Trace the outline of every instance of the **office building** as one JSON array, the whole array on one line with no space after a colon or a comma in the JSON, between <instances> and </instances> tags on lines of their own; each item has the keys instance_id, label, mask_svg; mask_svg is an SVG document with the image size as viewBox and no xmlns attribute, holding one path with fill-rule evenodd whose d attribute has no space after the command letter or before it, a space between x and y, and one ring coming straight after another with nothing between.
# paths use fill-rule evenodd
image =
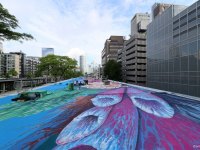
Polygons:
<instances>
[{"instance_id":1,"label":"office building","mask_svg":"<svg viewBox=\"0 0 200 150\"><path fill-rule=\"evenodd\" d=\"M54 48L42 48L42 57L44 57L50 54L54 54Z\"/></svg>"},{"instance_id":2,"label":"office building","mask_svg":"<svg viewBox=\"0 0 200 150\"><path fill-rule=\"evenodd\" d=\"M124 82L141 85L145 86L146 82L146 35L145 35L147 28L148 23L149 25L150 19L150 14L146 13L138 13L132 18L131 23L131 33L130 37L126 42L125 40L124 46L123 48L118 50L118 62L121 62L122 68L122 78Z\"/></svg>"},{"instance_id":3,"label":"office building","mask_svg":"<svg viewBox=\"0 0 200 150\"><path fill-rule=\"evenodd\" d=\"M27 75L31 75L29 74L34 75L37 70L37 66L40 62L39 58L40 60L40 57L27 56L26 59L26 65L25 74Z\"/></svg>"},{"instance_id":4,"label":"office building","mask_svg":"<svg viewBox=\"0 0 200 150\"><path fill-rule=\"evenodd\" d=\"M79 61L80 66L80 70L84 75L87 71L86 64L86 61L85 56L81 55Z\"/></svg>"},{"instance_id":5,"label":"office building","mask_svg":"<svg viewBox=\"0 0 200 150\"><path fill-rule=\"evenodd\" d=\"M147 32L147 86L159 89L190 95L196 96L200 96L200 32L200 1L198 1L192 5L188 7L179 5L171 5L165 10L161 9L159 10L163 10L157 15L152 14L155 16L150 24L149 24ZM156 4L152 9L158 9L157 7L162 7L163 4Z\"/></svg>"},{"instance_id":6,"label":"office building","mask_svg":"<svg viewBox=\"0 0 200 150\"><path fill-rule=\"evenodd\" d=\"M115 60L117 61L118 54L118 50L123 48L123 46L125 39L123 36L110 36L110 38L105 41L104 48L102 51L101 55L102 67L104 67L106 63L110 60Z\"/></svg>"}]
</instances>

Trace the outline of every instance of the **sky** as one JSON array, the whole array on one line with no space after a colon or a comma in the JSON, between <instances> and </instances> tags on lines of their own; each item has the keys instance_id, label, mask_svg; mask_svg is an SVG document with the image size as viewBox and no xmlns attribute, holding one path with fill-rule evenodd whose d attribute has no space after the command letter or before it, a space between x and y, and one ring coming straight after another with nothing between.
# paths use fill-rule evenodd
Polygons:
<instances>
[{"instance_id":1,"label":"sky","mask_svg":"<svg viewBox=\"0 0 200 150\"><path fill-rule=\"evenodd\" d=\"M92 62L101 63L101 52L104 46L105 40L109 38L112 35L121 35L127 38L130 33L130 22L135 13L144 13L146 12L151 13L151 6L156 2L179 4L189 6L197 0L124 0L0 0L0 2L4 7L8 9L11 14L15 15L19 22L20 28L16 31L28 33L34 36L35 40L29 41L25 41L22 43L14 41L3 41L4 52L22 51L28 56L41 56L41 48L48 47L54 48L54 53L57 55L63 55L78 59L80 55L85 55L87 59L88 64Z\"/></svg>"}]
</instances>

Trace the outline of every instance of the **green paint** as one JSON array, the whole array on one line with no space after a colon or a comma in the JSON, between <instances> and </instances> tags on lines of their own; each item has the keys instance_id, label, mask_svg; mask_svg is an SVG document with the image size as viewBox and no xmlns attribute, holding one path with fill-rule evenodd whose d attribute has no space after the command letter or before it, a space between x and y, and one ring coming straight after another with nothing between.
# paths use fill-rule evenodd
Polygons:
<instances>
[{"instance_id":1,"label":"green paint","mask_svg":"<svg viewBox=\"0 0 200 150\"><path fill-rule=\"evenodd\" d=\"M2 105L0 107L0 121L3 120L15 117L22 117L27 116L38 113L44 111L49 110L58 106L60 106L77 98L77 97L90 95L91 94L95 94L101 91L102 90L92 89L84 89L86 88L79 90L76 89L72 91L64 90L62 90L56 91L51 94L41 98L35 101L19 102L12 102L8 104Z\"/></svg>"}]
</instances>

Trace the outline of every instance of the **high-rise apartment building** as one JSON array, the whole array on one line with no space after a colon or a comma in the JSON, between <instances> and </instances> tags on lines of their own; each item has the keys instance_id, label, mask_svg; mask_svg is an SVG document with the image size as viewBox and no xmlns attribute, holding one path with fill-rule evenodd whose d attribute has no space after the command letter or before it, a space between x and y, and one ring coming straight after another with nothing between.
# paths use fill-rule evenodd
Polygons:
<instances>
[{"instance_id":1,"label":"high-rise apartment building","mask_svg":"<svg viewBox=\"0 0 200 150\"><path fill-rule=\"evenodd\" d=\"M200 1L198 1L189 7L177 5L171 5L166 9L162 8L162 4L157 4L152 8L156 11L151 12L158 12L155 10L161 10L161 12L157 13L158 15L153 14L154 18L148 27L147 34L147 86L164 90L171 91L184 94L196 96L200 96Z\"/></svg>"},{"instance_id":2,"label":"high-rise apartment building","mask_svg":"<svg viewBox=\"0 0 200 150\"><path fill-rule=\"evenodd\" d=\"M26 58L26 54L20 51L21 52L11 52L9 53L15 55L16 58L18 55L19 61L19 77L21 78L25 77L25 72ZM17 62L17 59L16 60Z\"/></svg>"},{"instance_id":3,"label":"high-rise apartment building","mask_svg":"<svg viewBox=\"0 0 200 150\"><path fill-rule=\"evenodd\" d=\"M2 77L6 75L6 72L7 74L10 70L14 69L17 73L19 78L20 71L21 73L20 62L19 55L12 54L8 53L3 53L5 54L1 54L1 59L2 61L1 66L2 64L1 75Z\"/></svg>"},{"instance_id":4,"label":"high-rise apartment building","mask_svg":"<svg viewBox=\"0 0 200 150\"><path fill-rule=\"evenodd\" d=\"M40 62L39 58L40 60L40 57L27 56L26 59L26 66L25 73L26 75L30 74L34 75L37 70L37 66Z\"/></svg>"},{"instance_id":5,"label":"high-rise apartment building","mask_svg":"<svg viewBox=\"0 0 200 150\"><path fill-rule=\"evenodd\" d=\"M110 36L110 38L106 40L104 47L104 50L103 48L101 55L102 53L101 58L103 68L104 67L106 63L110 60L115 60L117 61L118 54L118 50L123 48L123 46L125 39L123 36Z\"/></svg>"},{"instance_id":6,"label":"high-rise apartment building","mask_svg":"<svg viewBox=\"0 0 200 150\"><path fill-rule=\"evenodd\" d=\"M81 55L80 58L79 62L80 64L80 70L84 75L87 71L86 64L86 61L85 56Z\"/></svg>"},{"instance_id":7,"label":"high-rise apartment building","mask_svg":"<svg viewBox=\"0 0 200 150\"><path fill-rule=\"evenodd\" d=\"M4 63L4 55L2 54L0 54L0 77L3 77L5 68Z\"/></svg>"},{"instance_id":8,"label":"high-rise apartment building","mask_svg":"<svg viewBox=\"0 0 200 150\"><path fill-rule=\"evenodd\" d=\"M26 57L24 53L20 52L12 52L8 53L2 53L0 59L1 62L0 67L0 73L1 77L5 76L11 69L13 69L18 73L18 77L24 77L25 75L25 57Z\"/></svg>"},{"instance_id":9,"label":"high-rise apartment building","mask_svg":"<svg viewBox=\"0 0 200 150\"><path fill-rule=\"evenodd\" d=\"M150 14L146 13L137 13L135 15L131 21L131 32L130 39L126 40L122 49L118 50L118 61L121 62L122 68L122 78L124 82L133 83L131 84L145 85L146 81L146 33L148 23L149 25L150 19Z\"/></svg>"},{"instance_id":10,"label":"high-rise apartment building","mask_svg":"<svg viewBox=\"0 0 200 150\"><path fill-rule=\"evenodd\" d=\"M4 58L2 54L3 54L3 44L0 40L0 78L2 76L4 69Z\"/></svg>"},{"instance_id":11,"label":"high-rise apartment building","mask_svg":"<svg viewBox=\"0 0 200 150\"><path fill-rule=\"evenodd\" d=\"M44 57L50 54L54 54L54 48L42 48L42 57Z\"/></svg>"}]
</instances>

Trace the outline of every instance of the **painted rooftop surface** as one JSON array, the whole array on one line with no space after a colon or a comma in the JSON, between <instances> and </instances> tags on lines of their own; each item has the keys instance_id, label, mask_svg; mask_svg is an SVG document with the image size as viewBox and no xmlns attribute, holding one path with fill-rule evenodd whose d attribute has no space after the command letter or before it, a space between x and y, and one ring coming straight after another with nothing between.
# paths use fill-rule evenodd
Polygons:
<instances>
[{"instance_id":1,"label":"painted rooftop surface","mask_svg":"<svg viewBox=\"0 0 200 150\"><path fill-rule=\"evenodd\" d=\"M110 85L105 85L98 80L90 80L88 85L81 87L77 87L72 91L67 90L67 84L76 80L83 80L80 78L57 83L46 87L40 88L40 90L47 90L50 94L35 101L19 102L12 102L11 99L17 95L8 96L0 99L0 149L7 149L14 150L18 149L65 150L69 149L74 150L135 150L133 149L141 150L170 149L181 150L200 149L200 101L177 96L161 92L157 92L145 89L141 87L131 86L116 82L111 82Z\"/></svg>"}]
</instances>

